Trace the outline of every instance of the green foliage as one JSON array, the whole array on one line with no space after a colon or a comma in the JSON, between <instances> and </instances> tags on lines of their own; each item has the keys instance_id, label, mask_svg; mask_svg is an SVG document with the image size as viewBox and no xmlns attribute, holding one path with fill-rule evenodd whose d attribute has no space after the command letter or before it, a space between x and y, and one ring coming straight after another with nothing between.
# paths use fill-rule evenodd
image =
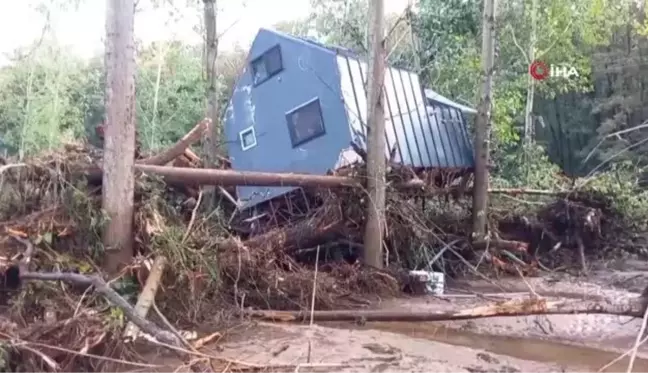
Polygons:
<instances>
[{"instance_id":1,"label":"green foliage","mask_svg":"<svg viewBox=\"0 0 648 373\"><path fill-rule=\"evenodd\" d=\"M33 154L45 149L56 149L62 142L70 141L83 135L85 111L78 97L94 76L87 74L85 63L73 58L64 50L54 46L47 48L38 48L31 56L17 64L0 70L0 133L10 149L18 150L22 156Z\"/></svg>"},{"instance_id":2,"label":"green foliage","mask_svg":"<svg viewBox=\"0 0 648 373\"><path fill-rule=\"evenodd\" d=\"M139 65L139 73L137 77L137 120L140 139L145 149L157 149L167 147L188 132L204 115L204 100L206 89L199 49L175 44L160 44L151 46L141 51Z\"/></svg>"},{"instance_id":3,"label":"green foliage","mask_svg":"<svg viewBox=\"0 0 648 373\"><path fill-rule=\"evenodd\" d=\"M369 23L368 14L368 0L311 0L312 12L309 22L312 26L322 42L347 48L361 54L366 55L368 50L367 25Z\"/></svg>"},{"instance_id":4,"label":"green foliage","mask_svg":"<svg viewBox=\"0 0 648 373\"><path fill-rule=\"evenodd\" d=\"M630 161L614 163L608 171L598 174L584 181L586 188L598 191L612 198L614 208L621 212L626 219L628 224L642 230L648 229L648 222L645 217L648 216L648 190L639 186L637 175L643 173L643 170L639 169Z\"/></svg>"},{"instance_id":5,"label":"green foliage","mask_svg":"<svg viewBox=\"0 0 648 373\"><path fill-rule=\"evenodd\" d=\"M523 187L552 190L562 188L556 176L561 172L558 167L549 160L544 149L540 146L534 145L526 148L521 146L509 146L499 153L499 157L494 160L496 167L492 176L492 181L493 185L501 187Z\"/></svg>"},{"instance_id":6,"label":"green foliage","mask_svg":"<svg viewBox=\"0 0 648 373\"><path fill-rule=\"evenodd\" d=\"M0 70L0 137L3 149L26 156L36 154L43 150L59 148L62 143L85 138L99 145L95 135L95 127L103 121L104 112L103 103L104 90L103 58L96 57L86 61L75 56L55 43L47 42L32 54ZM174 43L164 43L143 48L138 54L138 71L136 79L137 130L144 150L154 150L168 146L178 140L205 115L205 86L200 48ZM220 86L220 105L225 108L247 52L240 49L228 54L221 54L216 63L223 82Z\"/></svg>"}]
</instances>

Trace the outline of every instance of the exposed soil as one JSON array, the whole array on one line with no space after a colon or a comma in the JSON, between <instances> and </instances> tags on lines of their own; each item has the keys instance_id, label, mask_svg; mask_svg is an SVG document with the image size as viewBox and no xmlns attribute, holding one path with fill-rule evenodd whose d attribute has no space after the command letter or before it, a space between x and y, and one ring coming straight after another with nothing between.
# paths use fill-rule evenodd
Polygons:
<instances>
[{"instance_id":1,"label":"exposed soil","mask_svg":"<svg viewBox=\"0 0 648 373\"><path fill-rule=\"evenodd\" d=\"M225 344L223 354L229 357L257 362L274 362L306 363L308 359L310 340L310 362L316 364L340 364L327 370L351 372L356 371L371 371L375 372L392 371L437 371L442 372L471 371L506 372L533 371L561 371L559 365L533 362L466 347L459 347L422 338L415 338L402 334L373 330L339 329L315 325L312 327L304 326L260 324L232 342Z\"/></svg>"}]
</instances>

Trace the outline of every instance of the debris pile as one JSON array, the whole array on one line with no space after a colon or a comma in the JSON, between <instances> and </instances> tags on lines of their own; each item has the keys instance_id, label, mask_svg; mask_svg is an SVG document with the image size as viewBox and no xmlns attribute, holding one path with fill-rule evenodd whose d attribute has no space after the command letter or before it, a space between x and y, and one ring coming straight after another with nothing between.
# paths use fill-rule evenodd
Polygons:
<instances>
[{"instance_id":1,"label":"debris pile","mask_svg":"<svg viewBox=\"0 0 648 373\"><path fill-rule=\"evenodd\" d=\"M587 255L601 255L623 232L618 214L603 197L595 193L558 194L540 208L513 214L490 213L492 238L485 242L470 242L470 200L458 198L467 193L467 173L424 175L398 165L389 165L385 238L387 270L367 268L360 265L366 196L362 187L305 188L288 196L282 206L268 205L265 224L253 234L241 234L234 221L260 221L236 214L231 196L222 199L219 206L207 206L198 182L179 183L140 173L136 176L135 257L111 287L132 304L150 273L150 258L164 256L168 261L156 299L157 319L167 318L175 326L186 328L214 318L214 310L253 309L294 310L356 308L369 304L374 297L396 295L408 286L407 269L432 269L453 276L490 270L479 265L486 259L492 269L516 275L554 268L574 260L583 264ZM101 151L85 144L77 144L24 162L0 166L0 266L4 269L18 261L28 259L31 272L93 274L100 273L103 257L100 233L106 217L101 213ZM32 281L12 290L6 275L0 293L2 341L18 341L5 361L33 371L109 369L105 360L79 357L79 351L86 355L124 356L127 361L135 359L119 334L125 323L123 310L90 291L90 287L51 281ZM203 121L175 146L161 153L136 161L141 165L201 168L201 159L188 149L210 125ZM334 172L338 175L362 180L363 168L358 164ZM268 212L284 209L282 217ZM33 245L33 254L24 254ZM233 191L221 189L223 196Z\"/></svg>"}]
</instances>

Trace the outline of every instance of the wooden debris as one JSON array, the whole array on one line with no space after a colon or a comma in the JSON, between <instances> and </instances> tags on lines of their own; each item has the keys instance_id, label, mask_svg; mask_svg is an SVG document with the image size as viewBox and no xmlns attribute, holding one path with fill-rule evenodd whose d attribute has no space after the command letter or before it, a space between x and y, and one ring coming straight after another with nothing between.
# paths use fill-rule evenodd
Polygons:
<instances>
[{"instance_id":1,"label":"wooden debris","mask_svg":"<svg viewBox=\"0 0 648 373\"><path fill-rule=\"evenodd\" d=\"M308 322L312 316L313 321L323 322L336 321L356 321L361 319L367 322L394 322L439 321L462 320L491 317L563 314L606 314L624 316L641 317L645 308L646 298L638 297L629 301L623 302L572 300L550 300L543 298L537 298L509 300L472 308L455 310L437 310L425 311L403 310L349 310L315 311L311 315L310 311L271 311L251 310L241 312L246 316L267 321L298 322Z\"/></svg>"},{"instance_id":2,"label":"wooden debris","mask_svg":"<svg viewBox=\"0 0 648 373\"><path fill-rule=\"evenodd\" d=\"M166 258L163 256L158 256L154 261L145 284L138 298L135 308L135 312L142 318L146 318L148 312L154 301L166 263ZM122 336L132 341L136 340L139 332L139 330L136 325L134 325L132 321L129 321Z\"/></svg>"}]
</instances>

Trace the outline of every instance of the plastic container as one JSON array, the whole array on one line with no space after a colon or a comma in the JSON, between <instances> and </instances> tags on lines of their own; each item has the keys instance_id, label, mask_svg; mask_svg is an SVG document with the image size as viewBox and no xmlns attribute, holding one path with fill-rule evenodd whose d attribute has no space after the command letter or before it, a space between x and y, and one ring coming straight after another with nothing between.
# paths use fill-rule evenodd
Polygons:
<instances>
[{"instance_id":1,"label":"plastic container","mask_svg":"<svg viewBox=\"0 0 648 373\"><path fill-rule=\"evenodd\" d=\"M425 289L428 294L440 295L444 295L445 283L445 274L441 272L428 271L420 270L414 270L409 273L411 277L417 277L420 282L425 283Z\"/></svg>"}]
</instances>

